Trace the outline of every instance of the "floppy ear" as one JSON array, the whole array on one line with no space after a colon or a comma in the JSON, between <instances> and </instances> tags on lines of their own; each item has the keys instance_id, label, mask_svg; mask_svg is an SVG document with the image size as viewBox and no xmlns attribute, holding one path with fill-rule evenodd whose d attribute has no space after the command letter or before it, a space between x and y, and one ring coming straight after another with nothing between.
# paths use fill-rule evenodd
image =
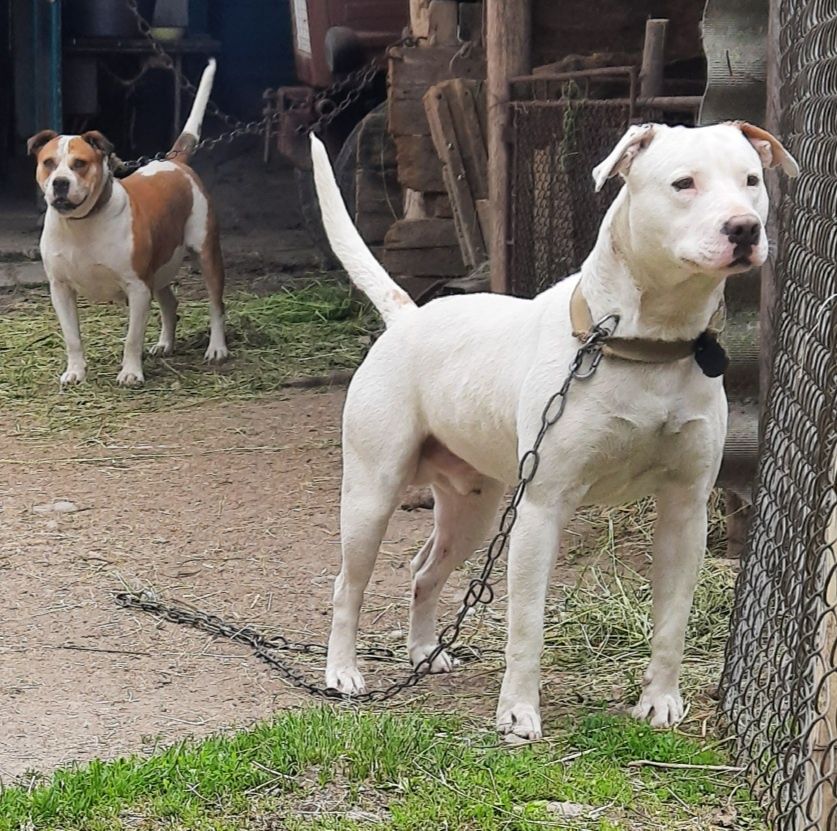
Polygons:
<instances>
[{"instance_id":1,"label":"floppy ear","mask_svg":"<svg viewBox=\"0 0 837 831\"><path fill-rule=\"evenodd\" d=\"M113 152L114 148L113 144L99 131L93 130L81 134L81 138L94 148L100 151L103 155L108 156Z\"/></svg>"},{"instance_id":2,"label":"floppy ear","mask_svg":"<svg viewBox=\"0 0 837 831\"><path fill-rule=\"evenodd\" d=\"M771 134L765 130L749 123L741 121L727 122L732 126L737 127L756 150L765 168L771 168L779 165L788 176L794 177L799 175L800 170L796 161L778 140Z\"/></svg>"},{"instance_id":3,"label":"floppy ear","mask_svg":"<svg viewBox=\"0 0 837 831\"><path fill-rule=\"evenodd\" d=\"M58 136L58 133L52 130L43 130L29 138L27 142L27 151L29 155L37 156L42 147L46 145L50 141Z\"/></svg>"},{"instance_id":4,"label":"floppy ear","mask_svg":"<svg viewBox=\"0 0 837 831\"><path fill-rule=\"evenodd\" d=\"M593 175L596 193L600 191L608 179L618 174L625 176L628 172L632 162L638 153L648 145L653 138L657 124L643 124L631 126L604 161L594 168Z\"/></svg>"}]
</instances>

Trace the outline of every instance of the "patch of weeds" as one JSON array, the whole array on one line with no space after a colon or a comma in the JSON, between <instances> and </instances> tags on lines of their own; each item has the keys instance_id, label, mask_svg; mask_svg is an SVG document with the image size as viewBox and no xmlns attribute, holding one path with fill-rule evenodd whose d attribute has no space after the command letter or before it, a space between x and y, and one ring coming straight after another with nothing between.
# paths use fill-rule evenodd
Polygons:
<instances>
[{"instance_id":1,"label":"patch of weeds","mask_svg":"<svg viewBox=\"0 0 837 831\"><path fill-rule=\"evenodd\" d=\"M364 356L376 320L369 307L354 300L347 282L314 282L267 296L240 293L227 296L227 330L232 359L219 367L206 365L202 357L208 342L208 305L205 299L180 303L177 350L171 358L144 356L145 386L139 389L124 389L116 386L127 319L126 309L118 306L80 304L80 318L88 365L87 383L59 390L58 379L64 365L64 346L58 324L45 291L34 291L0 319L0 402L9 421L23 436L72 429L93 434L109 431L134 414L214 400L244 400L279 391L289 379L356 367ZM153 314L146 333L147 343L155 341L159 325Z\"/></svg>"},{"instance_id":2,"label":"patch of weeds","mask_svg":"<svg viewBox=\"0 0 837 831\"><path fill-rule=\"evenodd\" d=\"M740 817L752 817L753 810L734 777L717 771L637 768L630 764L639 759L710 766L724 761L718 750L674 732L661 733L626 719L597 715L550 725L551 741L509 749L488 729L481 729L449 715L371 713L332 708L314 708L281 714L273 721L238 734L182 743L150 757L133 757L68 769L30 787L7 787L0 795L0 830L7 831L18 828L111 831L131 828L212 831L249 828L300 831L342 831L377 828L393 831L428 831L442 828L529 831L544 827L587 829L710 829L712 810L733 808ZM572 805L577 811L576 819L558 819L555 806Z\"/></svg>"}]
</instances>

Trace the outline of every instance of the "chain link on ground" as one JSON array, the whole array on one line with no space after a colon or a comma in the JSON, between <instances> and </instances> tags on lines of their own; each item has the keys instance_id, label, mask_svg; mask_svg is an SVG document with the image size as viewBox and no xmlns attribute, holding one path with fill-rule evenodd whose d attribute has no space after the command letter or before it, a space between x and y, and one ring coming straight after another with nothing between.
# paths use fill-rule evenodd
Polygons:
<instances>
[{"instance_id":1,"label":"chain link on ground","mask_svg":"<svg viewBox=\"0 0 837 831\"><path fill-rule=\"evenodd\" d=\"M190 155L202 149L211 150L222 143L229 144L246 135L264 135L270 127L292 112L317 107L321 110L319 117L309 124L297 126L297 133L310 132L319 133L358 100L363 92L368 89L381 69L378 58L373 58L369 63L335 81L328 87L313 94L310 98L291 105L284 110L248 122L240 121L225 113L210 99L207 103L207 111L231 129L216 137L203 139L188 151ZM194 97L197 92L196 86L178 71L172 58L153 34L151 25L144 19L139 11L136 0L125 0L127 7L135 18L138 29L147 40L164 67L176 75L179 84ZM172 160L184 151L170 150L128 161L120 160L119 172L124 174L138 169L155 161ZM391 49L401 45L414 45L415 39L410 36L405 36L386 47L385 54ZM336 103L332 99L342 93L344 97Z\"/></svg>"},{"instance_id":2,"label":"chain link on ground","mask_svg":"<svg viewBox=\"0 0 837 831\"><path fill-rule=\"evenodd\" d=\"M430 654L417 663L410 674L386 687L349 696L336 689L308 682L302 674L274 654L278 650L324 655L325 646L293 642L281 636L268 637L249 627L227 622L216 616L182 603L163 601L148 591L116 593L116 602L123 607L138 610L175 623L190 626L213 635L250 646L256 656L272 668L285 680L314 696L330 699L349 699L359 703L383 702L414 686L431 671L433 663L443 651L451 651L469 614L478 605L489 605L494 598L494 590L490 581L495 565L507 548L510 536L518 517L518 510L529 484L533 481L541 460L540 449L547 432L563 415L569 390L574 381L589 380L596 372L603 358L602 344L616 329L620 318L609 314L593 327L570 363L567 376L559 390L550 397L542 411L540 428L532 447L520 458L517 483L512 496L501 517L498 531L488 546L480 576L471 580L456 618L441 630L436 647ZM363 655L381 660L394 657L390 650L366 650Z\"/></svg>"}]
</instances>

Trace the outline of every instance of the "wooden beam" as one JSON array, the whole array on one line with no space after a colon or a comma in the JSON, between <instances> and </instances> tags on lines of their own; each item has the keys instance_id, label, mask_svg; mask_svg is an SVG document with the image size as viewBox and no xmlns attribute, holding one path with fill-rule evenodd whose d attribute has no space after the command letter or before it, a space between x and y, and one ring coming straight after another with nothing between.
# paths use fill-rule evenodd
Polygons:
<instances>
[{"instance_id":1,"label":"wooden beam","mask_svg":"<svg viewBox=\"0 0 837 831\"><path fill-rule=\"evenodd\" d=\"M430 0L410 0L410 26L412 34L416 38L424 38L428 37L429 29L429 10Z\"/></svg>"},{"instance_id":2,"label":"wooden beam","mask_svg":"<svg viewBox=\"0 0 837 831\"><path fill-rule=\"evenodd\" d=\"M489 177L489 196L492 206L491 257L491 286L493 291L507 293L509 284L508 227L510 201L509 162L510 157L507 136L509 125L509 78L531 72L531 0L486 0L487 106Z\"/></svg>"},{"instance_id":3,"label":"wooden beam","mask_svg":"<svg viewBox=\"0 0 837 831\"><path fill-rule=\"evenodd\" d=\"M452 81L429 88L424 98L427 117L436 150L443 164L442 171L446 189L452 204L455 224L466 266L475 267L486 260L486 251L473 194L470 188L467 173L447 96L462 81ZM476 109L473 114L476 120Z\"/></svg>"},{"instance_id":4,"label":"wooden beam","mask_svg":"<svg viewBox=\"0 0 837 831\"><path fill-rule=\"evenodd\" d=\"M458 12L459 4L454 0L431 0L429 7L429 45L449 46L458 44Z\"/></svg>"},{"instance_id":5,"label":"wooden beam","mask_svg":"<svg viewBox=\"0 0 837 831\"><path fill-rule=\"evenodd\" d=\"M662 95L665 58L665 47L667 19L649 19L646 23L641 72L640 75L641 95L644 99Z\"/></svg>"}]
</instances>

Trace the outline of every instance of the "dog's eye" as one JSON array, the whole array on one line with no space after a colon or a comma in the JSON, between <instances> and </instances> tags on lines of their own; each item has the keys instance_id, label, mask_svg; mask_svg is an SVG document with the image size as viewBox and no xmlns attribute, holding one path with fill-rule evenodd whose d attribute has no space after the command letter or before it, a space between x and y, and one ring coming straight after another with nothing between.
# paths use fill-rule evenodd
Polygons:
<instances>
[{"instance_id":1,"label":"dog's eye","mask_svg":"<svg viewBox=\"0 0 837 831\"><path fill-rule=\"evenodd\" d=\"M695 185L693 177L684 177L673 182L672 186L676 191L680 191L685 190L694 189Z\"/></svg>"},{"instance_id":2,"label":"dog's eye","mask_svg":"<svg viewBox=\"0 0 837 831\"><path fill-rule=\"evenodd\" d=\"M53 170L56 166L54 160L50 158L43 160L43 166L48 170Z\"/></svg>"},{"instance_id":3,"label":"dog's eye","mask_svg":"<svg viewBox=\"0 0 837 831\"><path fill-rule=\"evenodd\" d=\"M753 187L758 186L760 180L758 176L754 174L750 174L747 178L747 187Z\"/></svg>"},{"instance_id":4,"label":"dog's eye","mask_svg":"<svg viewBox=\"0 0 837 831\"><path fill-rule=\"evenodd\" d=\"M71 167L74 170L81 170L87 167L88 163L82 159L77 159L72 162Z\"/></svg>"}]
</instances>

